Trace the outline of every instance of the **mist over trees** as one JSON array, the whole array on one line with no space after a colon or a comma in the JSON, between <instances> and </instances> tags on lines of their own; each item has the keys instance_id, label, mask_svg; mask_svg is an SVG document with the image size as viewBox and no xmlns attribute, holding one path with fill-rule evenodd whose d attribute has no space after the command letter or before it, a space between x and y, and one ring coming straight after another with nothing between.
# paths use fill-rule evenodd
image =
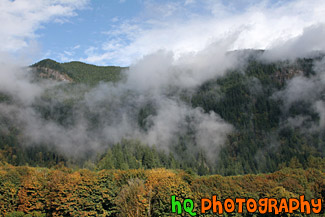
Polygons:
<instances>
[{"instance_id":1,"label":"mist over trees","mask_svg":"<svg viewBox=\"0 0 325 217\"><path fill-rule=\"evenodd\" d=\"M60 63L47 59L27 67L20 67L10 62L5 64L1 72L0 101L0 216L44 216L48 215L69 216L83 215L124 216L159 216L170 215L170 196L174 194L179 201L190 198L198 205L201 198L216 195L224 202L228 197L277 198L297 198L302 194L308 199L324 197L324 138L325 116L324 53L314 52L301 58L276 60L268 59L269 51L257 50L247 50L224 52L207 49L197 54L175 59L171 53L161 51L145 57L138 63L127 68L113 67L100 67L78 62ZM215 62L213 57L217 51L220 59ZM252 216L245 209L242 216ZM200 217L200 207L194 208ZM293 215L302 215L298 210Z\"/></svg>"},{"instance_id":2,"label":"mist over trees","mask_svg":"<svg viewBox=\"0 0 325 217\"><path fill-rule=\"evenodd\" d=\"M267 52L263 51L246 50L221 54L229 66L224 65L222 70L215 67L209 68L207 63L200 63L202 53L175 62L170 53L160 52L147 57L135 65L128 68L110 67L99 67L78 62L60 63L50 60L44 60L33 65L28 69L16 69L16 77L29 75L22 80L18 89L2 89L1 94L1 160L14 165L53 166L61 162L67 165L97 169L147 169L160 167L189 170L200 175L216 173L226 175L272 172L290 164L291 160L297 160L303 168L310 157L324 157L324 119L322 79L323 73L323 54L314 54L309 57L271 62L265 59ZM206 70L200 76L201 81L197 80L193 70L197 71ZM195 61L198 68L189 71L188 64ZM155 68L155 63L165 62L164 68ZM141 77L148 82L142 85L135 81ZM26 93L26 87L36 91ZM159 78L159 71L165 73Z\"/></svg>"}]
</instances>

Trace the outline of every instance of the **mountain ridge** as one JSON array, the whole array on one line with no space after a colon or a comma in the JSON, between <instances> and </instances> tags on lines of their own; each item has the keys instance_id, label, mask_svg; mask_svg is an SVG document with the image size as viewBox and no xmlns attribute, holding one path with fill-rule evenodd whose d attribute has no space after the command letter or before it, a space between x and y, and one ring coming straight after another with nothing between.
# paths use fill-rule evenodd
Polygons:
<instances>
[{"instance_id":1,"label":"mountain ridge","mask_svg":"<svg viewBox=\"0 0 325 217\"><path fill-rule=\"evenodd\" d=\"M56 80L61 81L65 81L79 83L88 83L94 85L101 81L110 82L117 82L122 78L121 73L122 70L127 69L127 67L111 66L99 66L85 63L78 61L73 61L62 63L56 61L51 59L44 59L30 66L33 69L35 69L37 74L42 78L47 78Z\"/></svg>"}]
</instances>

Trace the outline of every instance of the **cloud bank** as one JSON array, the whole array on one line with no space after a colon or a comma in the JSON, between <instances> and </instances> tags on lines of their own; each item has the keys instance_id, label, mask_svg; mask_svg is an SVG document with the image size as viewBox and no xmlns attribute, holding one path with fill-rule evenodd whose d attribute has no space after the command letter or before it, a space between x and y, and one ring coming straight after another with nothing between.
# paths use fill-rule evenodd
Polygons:
<instances>
[{"instance_id":1,"label":"cloud bank","mask_svg":"<svg viewBox=\"0 0 325 217\"><path fill-rule=\"evenodd\" d=\"M102 150L113 144L120 142L123 138L139 140L148 145L155 145L159 148L168 151L180 142L180 138L191 137L187 142L188 151L192 153L203 151L211 158L216 158L228 135L234 130L232 126L213 112L206 113L200 108L193 108L190 103L182 100L182 94L192 90L207 80L213 78L223 76L226 70L237 65L236 57L226 54L225 46L214 44L196 54L190 53L176 59L172 52L160 51L146 56L138 62L132 65L125 72L127 79L116 84L108 83L102 83L95 87L89 87L85 85L77 85L67 86L63 83L51 81L36 82L30 70L16 66L13 62L3 62L0 76L4 85L0 91L12 97L12 101L0 103L0 114L8 119L13 126L21 130L20 135L20 143L27 145L46 144L70 156L81 156Z\"/></svg>"},{"instance_id":2,"label":"cloud bank","mask_svg":"<svg viewBox=\"0 0 325 217\"><path fill-rule=\"evenodd\" d=\"M107 40L102 42L101 47L94 47L85 51L85 56L79 60L97 64L105 64L109 63L117 65L127 66L140 59L144 56L162 49L173 51L176 57L180 56L184 53L193 52L197 52L205 48L209 44L216 42L225 40L229 35L238 34L228 50L245 49L271 49L274 47L282 47L279 45L291 39L291 44L287 44L285 49L299 44L298 48L302 53L305 48L301 43L309 37L316 37L312 34L306 35L302 42L296 41L295 38L299 37L303 32L305 28L311 28L325 22L325 3L321 0L294 0L292 1L237 1L233 4L227 1L168 1L163 3L159 3L155 1L144 1L144 8L142 14L129 20L123 20L105 32ZM319 36L317 41L321 40L321 36Z\"/></svg>"}]
</instances>

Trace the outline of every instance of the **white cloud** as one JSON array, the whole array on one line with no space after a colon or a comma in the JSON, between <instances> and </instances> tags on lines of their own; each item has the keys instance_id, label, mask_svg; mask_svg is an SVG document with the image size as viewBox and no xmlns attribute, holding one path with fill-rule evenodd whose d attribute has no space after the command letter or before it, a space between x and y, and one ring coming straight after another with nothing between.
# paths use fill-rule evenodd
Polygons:
<instances>
[{"instance_id":1,"label":"white cloud","mask_svg":"<svg viewBox=\"0 0 325 217\"><path fill-rule=\"evenodd\" d=\"M11 52L19 51L20 49L25 48L29 45L30 41L38 36L34 33L37 29L41 28L44 23L53 21L54 22L66 22L68 17L76 15L75 10L80 9L86 6L88 0L13 0L15 1L7 0L0 0L0 21L1 25L0 32L0 51Z\"/></svg>"},{"instance_id":2,"label":"white cloud","mask_svg":"<svg viewBox=\"0 0 325 217\"><path fill-rule=\"evenodd\" d=\"M325 24L324 24L315 25L305 28L302 34L296 37L294 37L286 41L280 41L276 43L272 48L273 49L263 54L266 58L271 60L290 59L294 59L300 57L304 57L318 51L325 51L325 40L324 42L325 34Z\"/></svg>"},{"instance_id":3,"label":"white cloud","mask_svg":"<svg viewBox=\"0 0 325 217\"><path fill-rule=\"evenodd\" d=\"M80 48L80 47L79 43L78 45L76 45L71 49L75 50Z\"/></svg>"},{"instance_id":4,"label":"white cloud","mask_svg":"<svg viewBox=\"0 0 325 217\"><path fill-rule=\"evenodd\" d=\"M280 1L271 4L271 1L262 1L262 3L255 1L255 4L242 0L238 4L243 6L243 9L236 8L232 3L225 4L220 1L186 1L182 4L174 3L160 4L151 2L144 5L147 7L141 16L134 19L125 21L120 25L116 25L114 31L109 31L107 41L103 42L105 48L113 48L108 50L100 49L83 59L85 61L99 64L112 63L123 65L128 65L143 56L161 49L171 50L178 56L183 53L190 52L196 52L201 50L211 43L221 40L237 32L238 37L228 48L229 50L236 49L251 48L262 49L271 48L280 41L284 41L298 36L303 33L304 28L321 23L325 23L325 2L322 0L304 0ZM122 39L126 43L120 43L116 47L116 38ZM148 12L151 8L155 8L155 12Z\"/></svg>"},{"instance_id":5,"label":"white cloud","mask_svg":"<svg viewBox=\"0 0 325 217\"><path fill-rule=\"evenodd\" d=\"M192 4L196 1L194 0L185 0L184 4L187 5Z\"/></svg>"}]
</instances>

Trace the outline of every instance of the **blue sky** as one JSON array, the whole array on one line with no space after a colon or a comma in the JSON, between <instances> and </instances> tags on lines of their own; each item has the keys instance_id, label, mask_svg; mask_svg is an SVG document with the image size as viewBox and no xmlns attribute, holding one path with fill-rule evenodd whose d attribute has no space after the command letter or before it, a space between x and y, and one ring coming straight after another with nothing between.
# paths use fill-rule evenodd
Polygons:
<instances>
[{"instance_id":1,"label":"blue sky","mask_svg":"<svg viewBox=\"0 0 325 217\"><path fill-rule=\"evenodd\" d=\"M76 16L69 18L69 20L63 23L50 22L36 32L40 36L39 39L40 44L44 53L44 57L54 58L59 60L78 59L85 57L84 51L92 47L101 47L101 45L108 37L107 33L110 29L119 24L122 20L129 19L133 17L136 17L140 10L141 4L137 1L133 1L121 2L117 0L99 0L90 2L85 8L77 12Z\"/></svg>"},{"instance_id":2,"label":"blue sky","mask_svg":"<svg viewBox=\"0 0 325 217\"><path fill-rule=\"evenodd\" d=\"M152 0L30 0L0 0L0 22L4 24L0 32L0 51L16 55L22 53L30 52L30 62L34 62L44 58L51 58L60 62L76 60L99 65L117 65L126 66L132 64L144 56L162 49L173 52L176 58L188 53L197 52L214 43L219 43L231 50L248 48L267 49L281 41L296 37L301 34L305 28L325 22L325 2L321 0L266 0L262 1L238 0L231 1L225 0L182 0L174 1Z\"/></svg>"}]
</instances>

